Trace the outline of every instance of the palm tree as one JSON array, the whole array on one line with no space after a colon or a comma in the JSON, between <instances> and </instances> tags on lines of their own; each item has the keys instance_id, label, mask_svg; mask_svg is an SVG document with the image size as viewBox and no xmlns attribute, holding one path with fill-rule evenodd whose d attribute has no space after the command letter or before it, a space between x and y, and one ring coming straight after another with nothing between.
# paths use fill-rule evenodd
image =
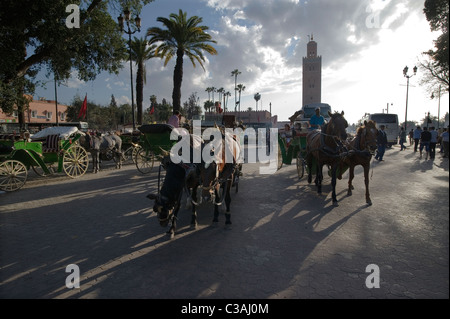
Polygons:
<instances>
[{"instance_id":1,"label":"palm tree","mask_svg":"<svg viewBox=\"0 0 450 319\"><path fill-rule=\"evenodd\" d=\"M246 87L242 84L238 84L236 89L239 93L239 110L240 112L241 100L241 92L245 90Z\"/></svg>"},{"instance_id":2,"label":"palm tree","mask_svg":"<svg viewBox=\"0 0 450 319\"><path fill-rule=\"evenodd\" d=\"M256 112L258 109L258 101L260 100L261 96L259 93L256 93L254 96L255 102L256 100Z\"/></svg>"},{"instance_id":3,"label":"palm tree","mask_svg":"<svg viewBox=\"0 0 450 319\"><path fill-rule=\"evenodd\" d=\"M237 82L237 75L241 74L241 72L237 69L236 69L231 72L231 76L234 76L235 78L235 110L236 112L237 102L236 96L237 84L236 86Z\"/></svg>"},{"instance_id":4,"label":"palm tree","mask_svg":"<svg viewBox=\"0 0 450 319\"><path fill-rule=\"evenodd\" d=\"M208 92L208 100L211 100L211 93L213 88L211 87L207 87L205 91Z\"/></svg>"},{"instance_id":5,"label":"palm tree","mask_svg":"<svg viewBox=\"0 0 450 319\"><path fill-rule=\"evenodd\" d=\"M227 111L227 107L228 97L232 95L231 94L229 91L227 91L223 93L223 98L224 110Z\"/></svg>"},{"instance_id":6,"label":"palm tree","mask_svg":"<svg viewBox=\"0 0 450 319\"><path fill-rule=\"evenodd\" d=\"M204 32L210 28L199 24L204 20L197 16L193 16L188 19L187 14L180 9L178 15L174 13L170 14L170 18L158 17L157 21L162 23L165 27L165 29L154 27L148 29L146 35L150 37L149 44L159 43L155 53L165 58L164 66L166 66L172 57L176 56L176 62L173 77L173 82L174 86L172 95L173 103L173 111L181 111L181 89L183 74L183 58L186 54L195 68L195 60L204 68L203 63L205 59L203 51L213 55L217 54L217 50L208 43L216 43L209 34Z\"/></svg>"},{"instance_id":7,"label":"palm tree","mask_svg":"<svg viewBox=\"0 0 450 319\"><path fill-rule=\"evenodd\" d=\"M136 94L137 116L137 124L142 126L143 116L143 88L146 83L146 74L145 61L155 57L159 57L155 54L156 45L147 46L147 40L143 38L139 39L135 37L131 44L131 56L132 60L136 62L137 67L136 80Z\"/></svg>"}]
</instances>

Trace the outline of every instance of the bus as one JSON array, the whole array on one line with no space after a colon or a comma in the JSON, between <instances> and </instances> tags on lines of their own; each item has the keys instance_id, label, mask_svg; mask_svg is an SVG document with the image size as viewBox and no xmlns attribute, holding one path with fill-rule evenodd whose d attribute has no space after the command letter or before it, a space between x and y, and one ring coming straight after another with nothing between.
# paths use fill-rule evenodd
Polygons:
<instances>
[{"instance_id":1,"label":"bus","mask_svg":"<svg viewBox=\"0 0 450 319\"><path fill-rule=\"evenodd\" d=\"M380 125L385 125L385 130L387 137L388 143L388 147L392 147L392 145L396 145L398 142L399 126L398 115L390 113L366 113L360 121L359 126L363 125L364 121L372 120L376 122L376 126L379 130Z\"/></svg>"},{"instance_id":2,"label":"bus","mask_svg":"<svg viewBox=\"0 0 450 319\"><path fill-rule=\"evenodd\" d=\"M315 110L318 106L320 109L320 113L324 118L326 124L329 121L330 117L329 112L331 113L332 112L331 107L329 104L323 103L310 103L312 104L307 104L302 107L301 111L302 111L300 115L295 119L294 123L294 127L301 130L308 129L310 126L309 122L311 117L315 114Z\"/></svg>"}]
</instances>

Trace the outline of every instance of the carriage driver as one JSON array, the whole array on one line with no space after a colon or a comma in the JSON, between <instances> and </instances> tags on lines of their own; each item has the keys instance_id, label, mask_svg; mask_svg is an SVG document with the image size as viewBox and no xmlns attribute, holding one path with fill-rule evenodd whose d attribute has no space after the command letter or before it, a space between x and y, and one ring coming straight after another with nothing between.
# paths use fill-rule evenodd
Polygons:
<instances>
[{"instance_id":1,"label":"carriage driver","mask_svg":"<svg viewBox=\"0 0 450 319\"><path fill-rule=\"evenodd\" d=\"M315 113L310 119L310 129L312 130L316 129L320 129L321 127L324 123L324 118L320 113L320 107L316 107L315 112Z\"/></svg>"}]
</instances>

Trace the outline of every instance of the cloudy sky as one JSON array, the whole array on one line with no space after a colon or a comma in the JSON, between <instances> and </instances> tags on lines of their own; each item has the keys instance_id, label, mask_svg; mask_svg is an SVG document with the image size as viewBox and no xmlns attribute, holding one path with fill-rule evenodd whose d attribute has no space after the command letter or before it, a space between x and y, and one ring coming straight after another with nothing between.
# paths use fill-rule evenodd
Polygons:
<instances>
[{"instance_id":1,"label":"cloudy sky","mask_svg":"<svg viewBox=\"0 0 450 319\"><path fill-rule=\"evenodd\" d=\"M231 75L232 70L237 69L242 72L236 81L246 86L241 98L242 104L241 109L256 108L254 93L261 93L261 99L257 107L268 110L271 102L273 115L277 114L279 120L285 120L302 106L302 59L306 54L307 36L312 34L318 45L318 54L322 56L322 102L330 104L335 111L344 111L349 122L354 124L367 112L382 112L389 104L389 113L398 113L400 122L405 120L406 98L406 82L402 70L406 65L411 70L423 57L421 53L433 48L433 41L438 34L432 33L423 12L424 0L195 0L156 0L144 7L142 14L142 31L134 36L144 37L147 29L154 26L163 27L155 19L160 16L167 17L181 9L191 16L195 15L203 18L203 24L209 27L209 32L218 43L214 45L218 52L216 56L206 55L205 71L199 66L193 68L189 61L185 59L182 89L182 104L192 92L197 92L201 106L208 97L206 87L222 87L231 92L228 107L234 106L234 79ZM131 102L129 63L124 63L124 67L118 76L105 73L99 75L95 81L83 82L76 79L76 74L64 85L58 87L58 101L68 104L76 94L102 105L109 105L112 93L119 103ZM144 89L144 107L148 107L150 95L156 95L160 102L164 97L171 103L174 58L165 68L161 59L152 59L146 62L147 83ZM408 111L408 120L420 121L428 111L437 117L439 101L430 99L424 87L419 86L420 72L410 79ZM47 88L38 89L35 96L54 100L54 87L49 83ZM448 94L441 98L441 117L448 111Z\"/></svg>"}]
</instances>

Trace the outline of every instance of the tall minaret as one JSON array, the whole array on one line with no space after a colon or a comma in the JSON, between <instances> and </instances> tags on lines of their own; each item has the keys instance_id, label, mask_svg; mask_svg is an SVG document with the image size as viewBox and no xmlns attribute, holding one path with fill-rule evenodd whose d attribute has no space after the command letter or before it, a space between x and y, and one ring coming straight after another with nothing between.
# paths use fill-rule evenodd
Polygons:
<instances>
[{"instance_id":1,"label":"tall minaret","mask_svg":"<svg viewBox=\"0 0 450 319\"><path fill-rule=\"evenodd\" d=\"M317 56L317 43L313 40L313 36L311 33L310 40L307 44L307 56L303 58L303 101L302 105L314 103L321 103L321 56Z\"/></svg>"}]
</instances>

